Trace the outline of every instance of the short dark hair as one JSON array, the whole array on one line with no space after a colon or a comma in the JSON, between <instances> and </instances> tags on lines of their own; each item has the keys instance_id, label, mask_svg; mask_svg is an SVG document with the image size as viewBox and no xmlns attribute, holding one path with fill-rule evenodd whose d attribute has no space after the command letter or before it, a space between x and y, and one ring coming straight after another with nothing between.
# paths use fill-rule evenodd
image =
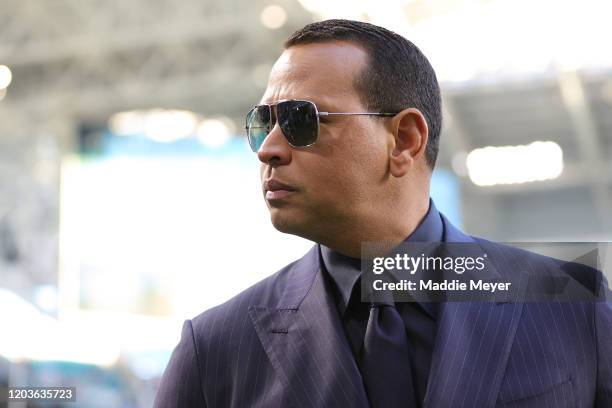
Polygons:
<instances>
[{"instance_id":1,"label":"short dark hair","mask_svg":"<svg viewBox=\"0 0 612 408\"><path fill-rule=\"evenodd\" d=\"M367 66L356 80L355 86L368 110L379 112L397 112L410 107L418 108L425 116L429 129L429 136L426 148L426 159L430 169L434 168L438 152L442 121L440 89L434 70L425 56L414 44L398 34L382 27L363 22L340 19L332 19L309 24L292 34L285 42L285 49L296 45L337 41L348 41L362 47L368 53L369 59Z\"/></svg>"}]
</instances>

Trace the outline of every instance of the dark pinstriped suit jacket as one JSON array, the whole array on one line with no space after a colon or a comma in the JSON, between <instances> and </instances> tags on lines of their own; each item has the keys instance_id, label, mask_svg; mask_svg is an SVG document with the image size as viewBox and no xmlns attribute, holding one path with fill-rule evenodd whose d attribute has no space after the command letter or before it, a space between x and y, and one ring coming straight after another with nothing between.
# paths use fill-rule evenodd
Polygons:
<instances>
[{"instance_id":1,"label":"dark pinstriped suit jacket","mask_svg":"<svg viewBox=\"0 0 612 408\"><path fill-rule=\"evenodd\" d=\"M185 322L180 342L174 351L161 381L154 406L167 408L216 407L368 407L368 401L359 371L346 338L330 291L320 271L318 252L316 246L303 257L221 305ZM548 407L612 407L612 302L450 302L442 304L424 407L503 407L507 408ZM496 259L497 270L493 272L523 288L540 268L559 268L555 260L465 235L443 217L446 242L477 242L489 256ZM583 275L571 282L577 287L594 292L601 288L601 274Z\"/></svg>"}]
</instances>

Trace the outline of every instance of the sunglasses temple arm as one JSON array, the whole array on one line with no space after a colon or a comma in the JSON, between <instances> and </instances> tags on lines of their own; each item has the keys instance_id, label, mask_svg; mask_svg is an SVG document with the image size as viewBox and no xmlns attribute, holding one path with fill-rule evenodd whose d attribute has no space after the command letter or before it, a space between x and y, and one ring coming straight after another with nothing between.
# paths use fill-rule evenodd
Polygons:
<instances>
[{"instance_id":1,"label":"sunglasses temple arm","mask_svg":"<svg viewBox=\"0 0 612 408\"><path fill-rule=\"evenodd\" d=\"M322 116L341 115L361 115L376 116L380 116L391 117L396 115L398 113L390 113L368 112L342 112L338 113L330 112L318 112L318 116Z\"/></svg>"}]
</instances>

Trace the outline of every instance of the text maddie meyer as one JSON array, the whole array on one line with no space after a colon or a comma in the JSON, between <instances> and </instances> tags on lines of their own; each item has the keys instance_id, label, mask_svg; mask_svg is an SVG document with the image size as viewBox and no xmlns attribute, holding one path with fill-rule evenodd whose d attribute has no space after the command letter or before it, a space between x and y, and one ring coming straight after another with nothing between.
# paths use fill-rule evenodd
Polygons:
<instances>
[{"instance_id":1,"label":"text maddie meyer","mask_svg":"<svg viewBox=\"0 0 612 408\"><path fill-rule=\"evenodd\" d=\"M382 280L377 280L373 281L373 289L377 291L413 291L417 290L426 291L460 291L473 290L489 292L502 291L508 291L511 284L510 282L489 282L481 280L469 280L469 287L467 283L454 279L452 280L445 280L438 282L431 280L422 280L418 281L418 286L416 281L401 280L398 282L385 282Z\"/></svg>"}]
</instances>

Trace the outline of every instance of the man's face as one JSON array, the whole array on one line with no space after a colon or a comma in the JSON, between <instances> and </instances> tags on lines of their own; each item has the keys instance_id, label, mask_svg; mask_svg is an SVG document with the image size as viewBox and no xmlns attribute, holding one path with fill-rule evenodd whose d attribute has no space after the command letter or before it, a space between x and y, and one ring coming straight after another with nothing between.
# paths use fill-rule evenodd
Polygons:
<instances>
[{"instance_id":1,"label":"man's face","mask_svg":"<svg viewBox=\"0 0 612 408\"><path fill-rule=\"evenodd\" d=\"M325 234L336 233L345 226L356 225L375 209L375 201L385 199L380 195L384 181L388 176L388 154L391 136L385 125L386 119L368 116L329 116L320 118L319 138L313 146L293 148L288 144L277 123L257 153L261 163L261 177L264 196L271 215L272 224L280 231L297 235L320 242L325 240ZM320 112L367 112L354 86L354 81L366 64L367 53L357 46L346 42L329 42L324 43L294 46L284 51L272 69L267 88L260 102L270 104L286 99L299 99L313 101ZM288 187L274 186L274 180ZM268 182L271 190L265 189Z\"/></svg>"}]
</instances>

